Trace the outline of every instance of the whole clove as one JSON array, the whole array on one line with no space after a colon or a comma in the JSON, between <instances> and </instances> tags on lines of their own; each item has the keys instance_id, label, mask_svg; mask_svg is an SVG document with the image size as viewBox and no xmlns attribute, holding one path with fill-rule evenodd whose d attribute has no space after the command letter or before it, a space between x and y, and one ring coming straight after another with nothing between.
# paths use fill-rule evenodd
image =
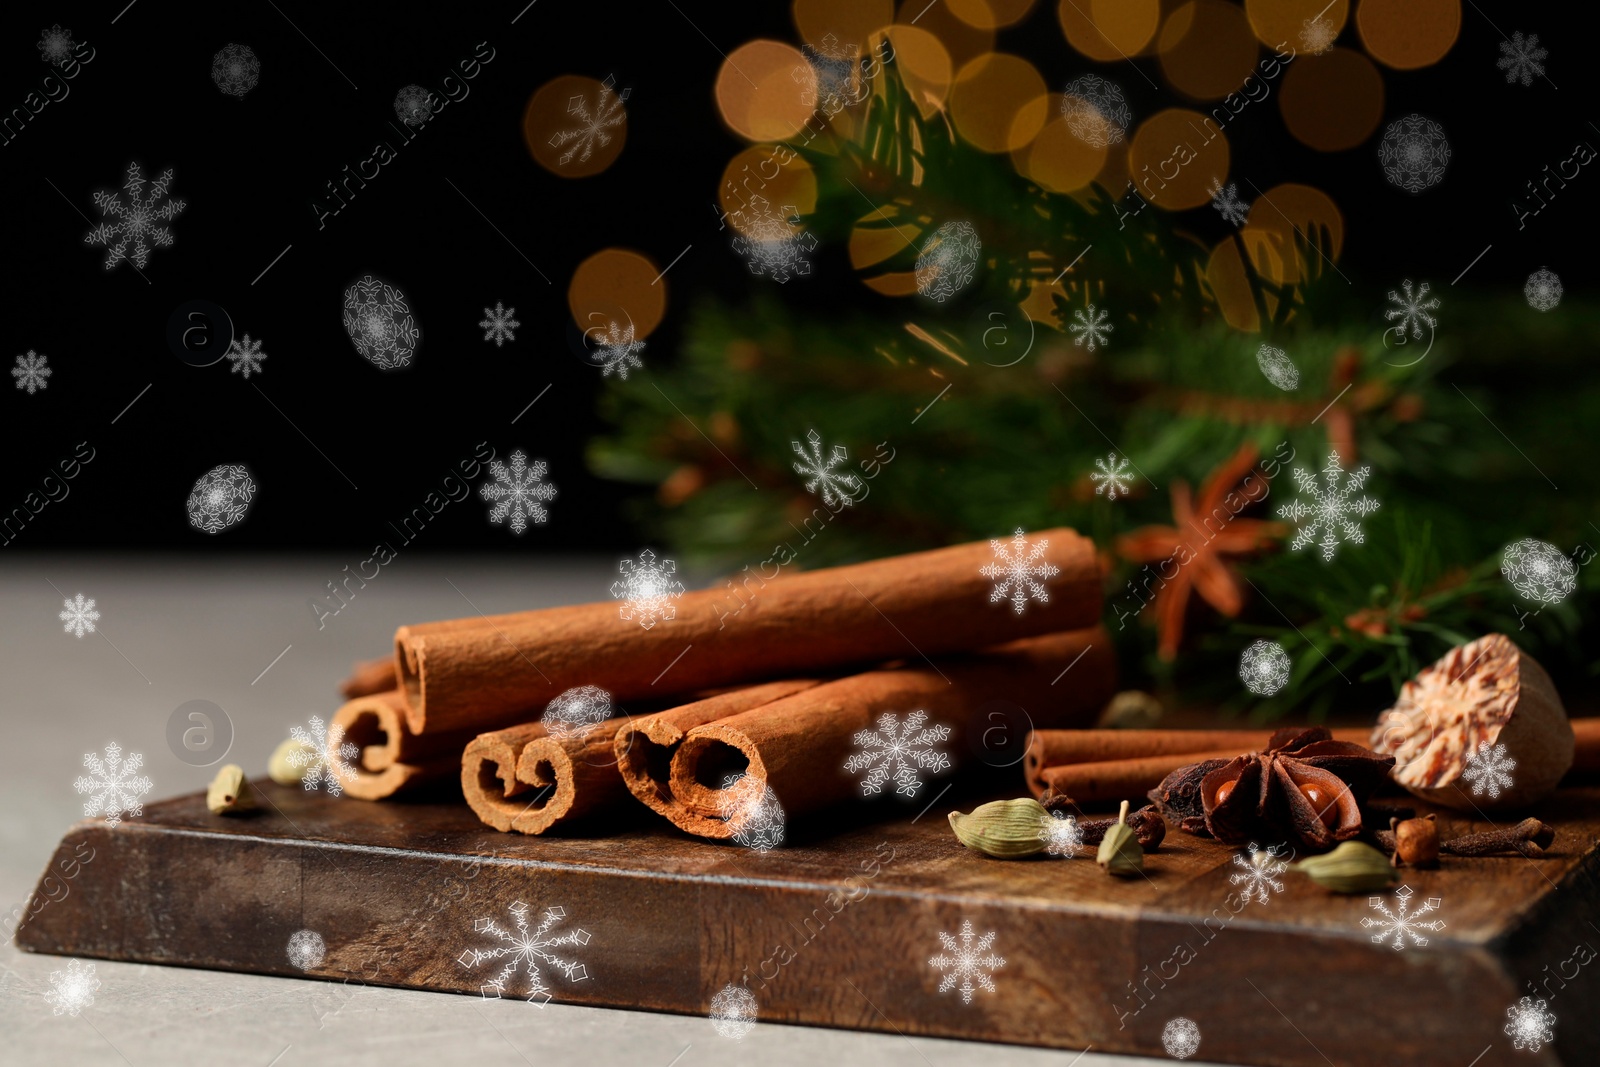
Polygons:
<instances>
[{"instance_id":1,"label":"whole clove","mask_svg":"<svg viewBox=\"0 0 1600 1067\"><path fill-rule=\"evenodd\" d=\"M1531 816L1512 826L1485 832L1462 835L1439 843L1438 851L1442 854L1466 857L1477 857L1514 852L1530 858L1539 857L1552 846L1556 833L1555 828ZM1376 837L1380 846L1389 852L1397 851L1397 833L1392 831L1377 831Z\"/></svg>"},{"instance_id":2,"label":"whole clove","mask_svg":"<svg viewBox=\"0 0 1600 1067\"><path fill-rule=\"evenodd\" d=\"M1129 814L1127 818L1127 825L1134 831L1135 837L1144 852L1152 852L1158 849L1164 838L1167 824L1154 804L1148 804L1142 808ZM1082 836L1082 844L1089 846L1098 846L1109 829L1119 821L1116 817L1078 817L1076 821ZM1048 811L1070 811L1075 807L1069 799L1063 796L1047 794L1042 803Z\"/></svg>"}]
</instances>

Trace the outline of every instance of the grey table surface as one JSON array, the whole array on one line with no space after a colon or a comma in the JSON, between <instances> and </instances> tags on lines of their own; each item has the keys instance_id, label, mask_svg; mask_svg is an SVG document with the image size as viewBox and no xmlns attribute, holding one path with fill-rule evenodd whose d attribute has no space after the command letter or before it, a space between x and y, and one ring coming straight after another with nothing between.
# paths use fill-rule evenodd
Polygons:
<instances>
[{"instance_id":1,"label":"grey table surface","mask_svg":"<svg viewBox=\"0 0 1600 1067\"><path fill-rule=\"evenodd\" d=\"M202 789L215 769L189 766L167 748L167 719L187 700L208 700L225 710L235 733L227 758L258 774L290 726L337 707L334 686L355 660L385 653L398 623L604 599L614 577L615 561L530 555L525 558L397 558L321 626L307 603L358 557L153 556L149 557L7 555L0 559L0 900L5 916L25 903L64 830L82 816L82 798L73 788L85 755L113 741L142 754L155 799ZM1153 1060L762 1023L740 1041L724 1039L705 1018L521 1002L380 988L348 990L335 983L93 960L100 987L81 1015L55 1015L43 994L67 959L22 952L8 942L0 948L0 1064L167 1065L226 1063L234 1067L482 1062L693 1067L718 1064L949 1065L969 1063L1138 1067ZM62 602L81 593L96 600L97 630L80 638L62 630Z\"/></svg>"}]
</instances>

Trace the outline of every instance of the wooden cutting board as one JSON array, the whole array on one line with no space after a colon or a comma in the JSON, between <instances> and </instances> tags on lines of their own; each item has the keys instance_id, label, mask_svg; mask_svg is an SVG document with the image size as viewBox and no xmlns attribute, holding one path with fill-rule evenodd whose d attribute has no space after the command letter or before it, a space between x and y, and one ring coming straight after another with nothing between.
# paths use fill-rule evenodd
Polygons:
<instances>
[{"instance_id":1,"label":"wooden cutting board","mask_svg":"<svg viewBox=\"0 0 1600 1067\"><path fill-rule=\"evenodd\" d=\"M1233 850L1173 830L1140 878L1110 879L1089 858L993 861L958 846L945 821L952 802L882 806L884 821L829 836L816 823L791 829L792 846L763 854L689 838L642 817L607 837L523 837L489 832L459 803L370 803L335 799L259 781L264 812L252 818L213 817L199 794L163 801L116 827L83 821L67 833L41 882L16 942L26 950L495 996L484 984L513 963L503 995L526 997L540 986L558 1002L704 1015L723 986L742 982L756 998L760 1020L1160 1056L1165 1024L1181 1016L1199 1026L1199 1060L1281 1065L1397 1063L1419 1065L1600 1063L1600 963L1587 962L1600 944L1600 787L1568 789L1534 813L1559 827L1554 849L1543 858L1444 859L1442 870L1403 872L1411 915L1440 900L1421 920L1446 923L1400 950L1374 941L1362 918L1384 919L1365 896L1334 897L1293 873L1245 905ZM1536 1053L1512 1050L1506 1010L1532 991L1557 1018L1555 1041ZM290 937L305 929L320 935L326 954L303 972L289 960ZM486 953L518 937L522 914L532 947L572 966ZM976 957L970 1002L964 1001L954 963L967 923ZM1443 837L1490 828L1441 812ZM1394 891L1380 898L1392 914L1401 904Z\"/></svg>"}]
</instances>

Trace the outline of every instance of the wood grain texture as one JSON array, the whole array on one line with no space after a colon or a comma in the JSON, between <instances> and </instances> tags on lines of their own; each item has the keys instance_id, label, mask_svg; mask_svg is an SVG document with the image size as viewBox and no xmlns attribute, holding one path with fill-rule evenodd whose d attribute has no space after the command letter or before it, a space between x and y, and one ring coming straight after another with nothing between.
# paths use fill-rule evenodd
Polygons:
<instances>
[{"instance_id":1,"label":"wood grain texture","mask_svg":"<svg viewBox=\"0 0 1600 1067\"><path fill-rule=\"evenodd\" d=\"M1089 859L993 861L960 847L943 824L945 811L980 798L950 796L923 816L892 803L875 807L887 820L823 837L816 821L796 828L794 846L763 854L689 838L654 821L615 825L607 838L506 836L484 828L463 805L345 802L259 780L264 812L254 820L211 817L199 794L148 805L144 817L120 825L80 822L63 840L48 869L78 860L77 877L17 933L19 946L33 951L299 976L284 952L291 933L309 928L323 935L328 953L309 977L475 994L494 965L463 966L463 950L491 945L474 920L509 922L512 905L565 909L560 930L586 930L588 943L565 951L585 964L587 977L574 983L547 971L546 980L560 1002L704 1014L713 994L728 982L748 981L763 1020L1159 1056L1161 1028L1179 1014L1200 1025L1202 1060L1291 1067L1378 1063L1455 1067L1481 1063L1590 1064L1600 1060L1600 966L1570 967L1575 946L1600 944L1600 787L1568 788L1532 813L1560 827L1554 850L1544 858L1444 859L1440 870L1403 872L1418 900L1438 895L1447 928L1404 952L1370 943L1367 896L1333 897L1296 875L1266 904L1237 905L1232 849L1173 831L1138 879L1109 879ZM995 936L997 990L963 1004L927 961L965 921ZM1539 980L1558 1020L1555 1043L1536 1054L1513 1052L1503 1030L1506 1009ZM1441 811L1442 837L1488 827Z\"/></svg>"}]
</instances>

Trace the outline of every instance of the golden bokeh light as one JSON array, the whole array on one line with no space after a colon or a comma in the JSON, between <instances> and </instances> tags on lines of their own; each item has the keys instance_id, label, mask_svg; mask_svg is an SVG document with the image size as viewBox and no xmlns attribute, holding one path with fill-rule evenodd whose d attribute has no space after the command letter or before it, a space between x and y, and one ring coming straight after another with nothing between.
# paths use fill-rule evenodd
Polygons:
<instances>
[{"instance_id":1,"label":"golden bokeh light","mask_svg":"<svg viewBox=\"0 0 1600 1067\"><path fill-rule=\"evenodd\" d=\"M1286 247L1281 232L1247 225L1238 231L1238 235L1253 268L1262 279L1273 284L1281 284L1298 280L1298 272L1292 245Z\"/></svg>"},{"instance_id":2,"label":"golden bokeh light","mask_svg":"<svg viewBox=\"0 0 1600 1067\"><path fill-rule=\"evenodd\" d=\"M750 146L735 155L726 168L718 192L718 199L728 225L747 236L772 239L761 227L762 222L770 218L755 202L757 197L764 198L771 212L786 220L791 215L806 215L815 210L817 198L817 181L812 168L805 160L785 147L767 144ZM797 226L789 222L790 228L798 230Z\"/></svg>"},{"instance_id":3,"label":"golden bokeh light","mask_svg":"<svg viewBox=\"0 0 1600 1067\"><path fill-rule=\"evenodd\" d=\"M633 326L635 338L641 340L657 327L664 317L667 299L666 278L660 276L660 268L640 252L619 248L608 248L597 252L578 265L569 284L567 303L580 331L605 330L611 322Z\"/></svg>"},{"instance_id":4,"label":"golden bokeh light","mask_svg":"<svg viewBox=\"0 0 1600 1067\"><path fill-rule=\"evenodd\" d=\"M1161 28L1157 43L1163 74L1174 87L1191 96L1201 99L1217 99L1237 90L1254 70L1259 52L1259 44L1242 9L1221 0L1191 0L1172 12Z\"/></svg>"},{"instance_id":5,"label":"golden bokeh light","mask_svg":"<svg viewBox=\"0 0 1600 1067\"><path fill-rule=\"evenodd\" d=\"M1131 57L1146 49L1152 42L1160 22L1160 0L1058 0L1057 17L1068 43L1082 55L1101 62L1110 62Z\"/></svg>"},{"instance_id":6,"label":"golden bokeh light","mask_svg":"<svg viewBox=\"0 0 1600 1067\"><path fill-rule=\"evenodd\" d=\"M1047 99L1047 114L1052 116L1029 147L1013 151L1013 162L1018 172L1051 192L1070 193L1085 187L1101 173L1108 155L1108 148L1092 145L1072 133L1061 113L1061 94L1051 94Z\"/></svg>"},{"instance_id":7,"label":"golden bokeh light","mask_svg":"<svg viewBox=\"0 0 1600 1067\"><path fill-rule=\"evenodd\" d=\"M1298 59L1307 55L1307 46L1299 39L1308 22L1322 21L1331 29L1330 40L1342 32L1349 15L1349 0L1334 0L1331 4L1326 0L1245 0L1245 11L1258 41L1270 48L1277 49L1285 45L1298 53Z\"/></svg>"},{"instance_id":8,"label":"golden bokeh light","mask_svg":"<svg viewBox=\"0 0 1600 1067\"><path fill-rule=\"evenodd\" d=\"M1312 241L1323 227L1327 228L1331 245L1330 256L1335 262L1341 253L1344 234L1342 214L1332 199L1316 188L1295 183L1285 183L1270 188L1256 197L1247 216L1246 228L1276 234L1276 249L1283 264L1281 281L1293 282L1301 280L1300 261L1294 238L1297 230L1305 241ZM1309 255L1318 268L1325 272L1333 270L1314 250Z\"/></svg>"},{"instance_id":9,"label":"golden bokeh light","mask_svg":"<svg viewBox=\"0 0 1600 1067\"><path fill-rule=\"evenodd\" d=\"M1025 17L1034 5L1035 0L942 0L954 16L969 25L982 29L992 29L1013 25Z\"/></svg>"},{"instance_id":10,"label":"golden bokeh light","mask_svg":"<svg viewBox=\"0 0 1600 1067\"><path fill-rule=\"evenodd\" d=\"M602 172L616 160L625 145L627 129L625 106L619 95L596 79L574 75L563 75L546 82L530 98L523 114L522 130L526 146L533 157L546 170L565 178L581 178ZM581 100L591 113L612 114L621 120L601 128L606 143L595 137L586 159L574 139L561 136L582 126L569 111L574 99Z\"/></svg>"},{"instance_id":11,"label":"golden bokeh light","mask_svg":"<svg viewBox=\"0 0 1600 1067\"><path fill-rule=\"evenodd\" d=\"M943 2L929 4L928 0L904 0L899 9L896 22L905 25L913 25L936 36L950 55L954 67L959 68L970 60L993 49L995 38L995 31L973 26L955 17Z\"/></svg>"},{"instance_id":12,"label":"golden bokeh light","mask_svg":"<svg viewBox=\"0 0 1600 1067\"><path fill-rule=\"evenodd\" d=\"M862 216L853 227L847 246L848 255L852 266L858 270L873 266L902 251L921 239L923 231L915 221L900 217L892 204ZM894 225L886 225L885 220L891 221Z\"/></svg>"},{"instance_id":13,"label":"golden bokeh light","mask_svg":"<svg viewBox=\"0 0 1600 1067\"><path fill-rule=\"evenodd\" d=\"M943 108L949 95L954 69L950 54L935 34L919 27L895 24L885 27L871 38L875 45L880 38L886 37L900 77L924 119Z\"/></svg>"},{"instance_id":14,"label":"golden bokeh light","mask_svg":"<svg viewBox=\"0 0 1600 1067\"><path fill-rule=\"evenodd\" d=\"M1046 123L1047 90L1042 77L1032 64L1017 56L1000 53L992 53L969 61L957 73L951 93L950 116L961 136L981 150L994 153L1011 151L1032 141Z\"/></svg>"},{"instance_id":15,"label":"golden bokeh light","mask_svg":"<svg viewBox=\"0 0 1600 1067\"><path fill-rule=\"evenodd\" d=\"M1235 242L1229 237L1222 240L1213 249L1206 268L1206 279L1229 326L1244 332L1257 332L1260 328L1260 318L1252 294L1250 284Z\"/></svg>"},{"instance_id":16,"label":"golden bokeh light","mask_svg":"<svg viewBox=\"0 0 1600 1067\"><path fill-rule=\"evenodd\" d=\"M1182 108L1170 108L1157 113L1142 123L1134 135L1129 149L1128 168L1139 195L1157 206L1171 210L1183 210L1207 204L1212 195L1208 187L1213 178L1225 182L1229 170L1230 152L1227 140L1215 122L1198 112Z\"/></svg>"},{"instance_id":17,"label":"golden bokeh light","mask_svg":"<svg viewBox=\"0 0 1600 1067\"><path fill-rule=\"evenodd\" d=\"M1364 45L1373 58L1395 69L1410 70L1431 65L1443 57L1455 43L1460 31L1462 13L1460 0L1363 0L1356 12L1356 24Z\"/></svg>"},{"instance_id":18,"label":"golden bokeh light","mask_svg":"<svg viewBox=\"0 0 1600 1067\"><path fill-rule=\"evenodd\" d=\"M1300 57L1287 67L1278 102L1288 131L1305 145L1323 152L1341 151L1358 146L1374 133L1383 115L1384 91L1382 76L1371 61L1356 51L1337 47L1322 55Z\"/></svg>"},{"instance_id":19,"label":"golden bokeh light","mask_svg":"<svg viewBox=\"0 0 1600 1067\"><path fill-rule=\"evenodd\" d=\"M840 50L852 47L858 55L866 54L868 38L871 32L894 20L893 0L794 0L792 15L801 40L828 55L828 49ZM830 35L835 39L831 45L825 41Z\"/></svg>"},{"instance_id":20,"label":"golden bokeh light","mask_svg":"<svg viewBox=\"0 0 1600 1067\"><path fill-rule=\"evenodd\" d=\"M802 53L788 44L770 40L755 40L742 45L727 57L716 78L715 95L719 111L725 123L736 133L752 141L774 141L792 137L812 115L817 89L815 71Z\"/></svg>"}]
</instances>

